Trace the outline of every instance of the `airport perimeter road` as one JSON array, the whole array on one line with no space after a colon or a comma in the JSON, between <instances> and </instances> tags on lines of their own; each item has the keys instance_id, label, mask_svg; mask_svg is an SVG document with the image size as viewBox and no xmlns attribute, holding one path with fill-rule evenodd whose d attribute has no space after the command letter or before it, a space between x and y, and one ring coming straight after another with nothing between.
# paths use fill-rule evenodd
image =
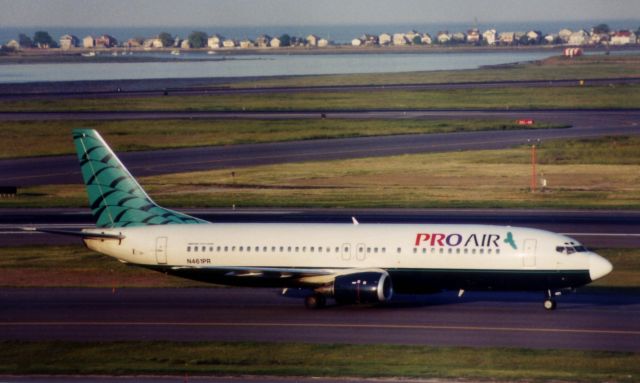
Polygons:
<instances>
[{"instance_id":1,"label":"airport perimeter road","mask_svg":"<svg viewBox=\"0 0 640 383\"><path fill-rule=\"evenodd\" d=\"M200 95L226 95L290 93L347 92L402 90L438 90L512 88L573 87L580 85L580 79L553 80L509 81L472 82L421 84L350 85L285 87L231 88L229 84L237 82L249 82L250 78L194 78L190 79L175 79L79 81L13 84L0 84L0 100L60 99L65 98L108 98L149 97L167 95L195 96ZM622 78L587 79L584 83L590 86L604 86L640 83L640 78L620 77Z\"/></svg>"},{"instance_id":2,"label":"airport perimeter road","mask_svg":"<svg viewBox=\"0 0 640 383\"><path fill-rule=\"evenodd\" d=\"M360 209L356 210L336 209L178 209L192 215L216 223L242 222L279 223L342 223L351 224L351 217L356 217L361 224L394 223L417 224L447 223L462 224L488 224L533 227L567 234L592 248L640 248L640 211L598 211L499 209ZM19 227L34 226L46 229L55 229L78 230L96 225L93 219L88 209L0 209L0 246L79 244L80 240L75 237L20 231Z\"/></svg>"},{"instance_id":3,"label":"airport perimeter road","mask_svg":"<svg viewBox=\"0 0 640 383\"><path fill-rule=\"evenodd\" d=\"M298 141L213 147L206 147L122 153L117 154L134 176L143 176L215 169L231 169L248 166L309 161L320 161L353 158L450 151L506 148L521 144L553 139L584 138L620 135L640 135L640 110L627 111L531 111L509 112L487 111L435 111L349 112L344 114L382 118L514 118L518 117L573 124L573 128L499 131L466 132L443 134L422 134ZM27 186L49 184L67 184L82 183L75 155L64 156L0 160L0 180L6 185ZM306 116L304 112L280 113L236 113L238 118L256 117L291 118ZM186 118L190 112L183 112L181 118ZM193 112L194 119L203 113Z\"/></svg>"},{"instance_id":4,"label":"airport perimeter road","mask_svg":"<svg viewBox=\"0 0 640 383\"><path fill-rule=\"evenodd\" d=\"M118 340L231 341L254 341L380 344L414 344L440 346L554 348L640 352L640 298L637 294L584 292L559 297L557 311L548 312L542 308L543 293L467 293L460 299L455 292L421 296L401 296L387 305L378 307L335 306L320 310L306 310L301 299L280 297L277 290L236 288L186 289L118 289L114 290L103 289L0 289L0 339L27 340L111 341Z\"/></svg>"}]
</instances>

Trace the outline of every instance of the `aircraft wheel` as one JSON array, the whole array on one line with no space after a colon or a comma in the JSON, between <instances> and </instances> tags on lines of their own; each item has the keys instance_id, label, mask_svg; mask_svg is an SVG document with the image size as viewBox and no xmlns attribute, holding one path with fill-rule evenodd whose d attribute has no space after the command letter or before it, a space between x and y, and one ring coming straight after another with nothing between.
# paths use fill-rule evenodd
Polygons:
<instances>
[{"instance_id":1,"label":"aircraft wheel","mask_svg":"<svg viewBox=\"0 0 640 383\"><path fill-rule=\"evenodd\" d=\"M546 299L544 302L544 308L549 311L557 309L556 308L556 303L555 301L550 299Z\"/></svg>"},{"instance_id":2,"label":"aircraft wheel","mask_svg":"<svg viewBox=\"0 0 640 383\"><path fill-rule=\"evenodd\" d=\"M305 307L308 309L318 309L324 307L326 304L326 298L322 295L318 294L315 294L305 297Z\"/></svg>"}]
</instances>

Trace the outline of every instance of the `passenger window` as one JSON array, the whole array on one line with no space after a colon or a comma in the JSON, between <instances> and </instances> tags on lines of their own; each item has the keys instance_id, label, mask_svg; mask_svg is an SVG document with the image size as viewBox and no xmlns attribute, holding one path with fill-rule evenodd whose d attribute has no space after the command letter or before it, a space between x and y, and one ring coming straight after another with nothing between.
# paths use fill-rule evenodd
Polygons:
<instances>
[{"instance_id":1,"label":"passenger window","mask_svg":"<svg viewBox=\"0 0 640 383\"><path fill-rule=\"evenodd\" d=\"M557 246L556 248L556 252L563 253L565 249L563 246Z\"/></svg>"},{"instance_id":2,"label":"passenger window","mask_svg":"<svg viewBox=\"0 0 640 383\"><path fill-rule=\"evenodd\" d=\"M299 252L299 248L297 245L295 248L295 252Z\"/></svg>"},{"instance_id":3,"label":"passenger window","mask_svg":"<svg viewBox=\"0 0 640 383\"><path fill-rule=\"evenodd\" d=\"M444 250L443 248L440 248L439 251L440 254L443 254Z\"/></svg>"},{"instance_id":4,"label":"passenger window","mask_svg":"<svg viewBox=\"0 0 640 383\"><path fill-rule=\"evenodd\" d=\"M417 248L414 247L413 249L413 253L416 254L417 252Z\"/></svg>"},{"instance_id":5,"label":"passenger window","mask_svg":"<svg viewBox=\"0 0 640 383\"><path fill-rule=\"evenodd\" d=\"M374 248L374 253L378 253L378 248L376 248L378 247Z\"/></svg>"},{"instance_id":6,"label":"passenger window","mask_svg":"<svg viewBox=\"0 0 640 383\"><path fill-rule=\"evenodd\" d=\"M476 254L476 250L474 247L472 250L472 254Z\"/></svg>"},{"instance_id":7,"label":"passenger window","mask_svg":"<svg viewBox=\"0 0 640 383\"><path fill-rule=\"evenodd\" d=\"M310 248L310 252L312 252L313 253L315 248L312 246Z\"/></svg>"},{"instance_id":8,"label":"passenger window","mask_svg":"<svg viewBox=\"0 0 640 383\"><path fill-rule=\"evenodd\" d=\"M572 247L567 246L566 248L567 254L571 254L575 252L575 249Z\"/></svg>"},{"instance_id":9,"label":"passenger window","mask_svg":"<svg viewBox=\"0 0 640 383\"><path fill-rule=\"evenodd\" d=\"M251 250L251 246L247 246L247 250L245 251L250 252Z\"/></svg>"},{"instance_id":10,"label":"passenger window","mask_svg":"<svg viewBox=\"0 0 640 383\"><path fill-rule=\"evenodd\" d=\"M284 252L284 247L282 246L280 246L279 250L280 252Z\"/></svg>"},{"instance_id":11,"label":"passenger window","mask_svg":"<svg viewBox=\"0 0 640 383\"><path fill-rule=\"evenodd\" d=\"M367 253L371 253L371 249L369 246L367 249Z\"/></svg>"},{"instance_id":12,"label":"passenger window","mask_svg":"<svg viewBox=\"0 0 640 383\"><path fill-rule=\"evenodd\" d=\"M243 246L240 246L239 248L239 252L240 250L242 253L243 249Z\"/></svg>"},{"instance_id":13,"label":"passenger window","mask_svg":"<svg viewBox=\"0 0 640 383\"><path fill-rule=\"evenodd\" d=\"M460 248L456 248L456 254L460 254L461 250L460 252Z\"/></svg>"},{"instance_id":14,"label":"passenger window","mask_svg":"<svg viewBox=\"0 0 640 383\"><path fill-rule=\"evenodd\" d=\"M266 246L263 247L263 252L267 252L268 251L268 247Z\"/></svg>"},{"instance_id":15,"label":"passenger window","mask_svg":"<svg viewBox=\"0 0 640 383\"><path fill-rule=\"evenodd\" d=\"M496 249L496 254L500 254L500 249Z\"/></svg>"},{"instance_id":16,"label":"passenger window","mask_svg":"<svg viewBox=\"0 0 640 383\"><path fill-rule=\"evenodd\" d=\"M217 246L217 251L220 252L221 250L221 246Z\"/></svg>"},{"instance_id":17,"label":"passenger window","mask_svg":"<svg viewBox=\"0 0 640 383\"><path fill-rule=\"evenodd\" d=\"M468 254L468 250L466 247L464 250L464 254Z\"/></svg>"},{"instance_id":18,"label":"passenger window","mask_svg":"<svg viewBox=\"0 0 640 383\"><path fill-rule=\"evenodd\" d=\"M191 247L189 246L187 246L187 252L191 252Z\"/></svg>"},{"instance_id":19,"label":"passenger window","mask_svg":"<svg viewBox=\"0 0 640 383\"><path fill-rule=\"evenodd\" d=\"M198 246L194 246L194 252L198 252Z\"/></svg>"},{"instance_id":20,"label":"passenger window","mask_svg":"<svg viewBox=\"0 0 640 383\"><path fill-rule=\"evenodd\" d=\"M448 253L451 254L452 252L452 248L448 248Z\"/></svg>"},{"instance_id":21,"label":"passenger window","mask_svg":"<svg viewBox=\"0 0 640 383\"><path fill-rule=\"evenodd\" d=\"M255 246L255 251L258 252L259 252L259 246Z\"/></svg>"},{"instance_id":22,"label":"passenger window","mask_svg":"<svg viewBox=\"0 0 640 383\"><path fill-rule=\"evenodd\" d=\"M224 249L225 252L229 251L228 250L228 246L225 246Z\"/></svg>"},{"instance_id":23,"label":"passenger window","mask_svg":"<svg viewBox=\"0 0 640 383\"><path fill-rule=\"evenodd\" d=\"M234 252L235 252L236 248L236 246L232 246L231 251Z\"/></svg>"},{"instance_id":24,"label":"passenger window","mask_svg":"<svg viewBox=\"0 0 640 383\"><path fill-rule=\"evenodd\" d=\"M386 253L386 249L384 246L381 250L382 253Z\"/></svg>"},{"instance_id":25,"label":"passenger window","mask_svg":"<svg viewBox=\"0 0 640 383\"><path fill-rule=\"evenodd\" d=\"M492 252L492 249L488 249L487 252L489 254L493 253Z\"/></svg>"},{"instance_id":26,"label":"passenger window","mask_svg":"<svg viewBox=\"0 0 640 383\"><path fill-rule=\"evenodd\" d=\"M397 249L397 253L400 254L401 253L401 249L399 246Z\"/></svg>"},{"instance_id":27,"label":"passenger window","mask_svg":"<svg viewBox=\"0 0 640 383\"><path fill-rule=\"evenodd\" d=\"M323 247L319 246L318 248L318 252L322 252L323 251Z\"/></svg>"},{"instance_id":28,"label":"passenger window","mask_svg":"<svg viewBox=\"0 0 640 383\"><path fill-rule=\"evenodd\" d=\"M292 248L291 246L288 246L287 251L290 252L291 252Z\"/></svg>"}]
</instances>

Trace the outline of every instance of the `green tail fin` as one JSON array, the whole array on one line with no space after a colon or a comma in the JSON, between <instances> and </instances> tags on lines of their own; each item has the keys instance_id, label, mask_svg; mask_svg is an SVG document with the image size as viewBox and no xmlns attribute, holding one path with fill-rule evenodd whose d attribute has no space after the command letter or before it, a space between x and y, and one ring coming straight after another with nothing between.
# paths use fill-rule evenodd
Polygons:
<instances>
[{"instance_id":1,"label":"green tail fin","mask_svg":"<svg viewBox=\"0 0 640 383\"><path fill-rule=\"evenodd\" d=\"M73 137L91 207L97 226L106 228L169 224L195 224L208 222L177 212L163 208L155 204L115 155L97 131L90 129L73 129Z\"/></svg>"}]
</instances>

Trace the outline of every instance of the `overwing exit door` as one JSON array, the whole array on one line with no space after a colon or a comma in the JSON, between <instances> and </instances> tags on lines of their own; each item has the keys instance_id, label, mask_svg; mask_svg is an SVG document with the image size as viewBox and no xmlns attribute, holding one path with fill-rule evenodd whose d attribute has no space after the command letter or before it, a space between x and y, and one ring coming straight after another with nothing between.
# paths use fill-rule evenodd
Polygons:
<instances>
[{"instance_id":1,"label":"overwing exit door","mask_svg":"<svg viewBox=\"0 0 640 383\"><path fill-rule=\"evenodd\" d=\"M531 268L536 266L536 247L537 243L535 239L526 239L524 242L523 266L524 267Z\"/></svg>"}]
</instances>

